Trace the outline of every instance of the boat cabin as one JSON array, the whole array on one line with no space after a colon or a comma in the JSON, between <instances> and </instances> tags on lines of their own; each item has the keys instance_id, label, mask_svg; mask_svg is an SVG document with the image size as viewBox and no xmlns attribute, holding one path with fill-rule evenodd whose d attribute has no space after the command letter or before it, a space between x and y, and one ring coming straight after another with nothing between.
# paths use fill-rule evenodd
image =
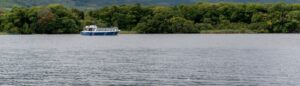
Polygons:
<instances>
[{"instance_id":1,"label":"boat cabin","mask_svg":"<svg viewBox=\"0 0 300 86\"><path fill-rule=\"evenodd\" d=\"M90 36L101 36L112 35L110 36L118 35L118 34L120 30L119 31L118 27L106 28L99 28L95 25L88 25L90 26L85 26L85 27L81 33L81 35Z\"/></svg>"},{"instance_id":2,"label":"boat cabin","mask_svg":"<svg viewBox=\"0 0 300 86\"><path fill-rule=\"evenodd\" d=\"M99 28L95 25L89 25L91 26L86 26L83 31L118 31L120 30L116 27L108 28Z\"/></svg>"}]
</instances>

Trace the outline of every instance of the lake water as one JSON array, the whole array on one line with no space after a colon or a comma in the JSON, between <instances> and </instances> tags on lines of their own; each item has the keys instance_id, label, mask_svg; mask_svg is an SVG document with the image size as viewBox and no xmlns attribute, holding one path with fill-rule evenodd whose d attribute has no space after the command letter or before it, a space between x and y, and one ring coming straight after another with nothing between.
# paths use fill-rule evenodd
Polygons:
<instances>
[{"instance_id":1,"label":"lake water","mask_svg":"<svg viewBox=\"0 0 300 86\"><path fill-rule=\"evenodd\" d=\"M162 35L155 34L151 35L137 35L139 34L125 35L118 36L94 37L75 35L0 35L0 86L98 86L109 85L113 86L118 85L136 85L157 86L166 85L171 86L175 85L180 86L204 86L208 85L219 86L300 86L300 35L294 34L200 34L184 34Z\"/></svg>"}]
</instances>

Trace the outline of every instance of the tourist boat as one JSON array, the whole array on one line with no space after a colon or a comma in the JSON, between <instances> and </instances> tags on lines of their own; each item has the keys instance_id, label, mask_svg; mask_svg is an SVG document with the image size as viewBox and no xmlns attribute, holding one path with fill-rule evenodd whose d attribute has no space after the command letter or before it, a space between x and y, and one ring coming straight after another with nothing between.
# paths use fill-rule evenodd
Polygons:
<instances>
[{"instance_id":1,"label":"tourist boat","mask_svg":"<svg viewBox=\"0 0 300 86\"><path fill-rule=\"evenodd\" d=\"M119 27L104 28L99 28L95 25L88 25L90 26L85 26L85 27L81 33L81 35L88 36L114 36L119 35L117 34L121 31L117 28Z\"/></svg>"}]
</instances>

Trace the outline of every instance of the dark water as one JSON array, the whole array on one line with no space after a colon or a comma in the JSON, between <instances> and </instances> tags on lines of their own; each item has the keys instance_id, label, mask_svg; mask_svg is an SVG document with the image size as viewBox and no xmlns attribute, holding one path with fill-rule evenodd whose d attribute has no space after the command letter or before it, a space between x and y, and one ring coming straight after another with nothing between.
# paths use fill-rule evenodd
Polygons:
<instances>
[{"instance_id":1,"label":"dark water","mask_svg":"<svg viewBox=\"0 0 300 86\"><path fill-rule=\"evenodd\" d=\"M123 35L108 37L86 37L78 35L0 35L0 86L87 86L118 85L135 85L158 86L164 85L173 86L204 86L208 85L227 86L300 86L300 35L292 34L280 34L276 35L272 34L249 34L243 35L239 34L231 35L220 34L194 35L185 35L178 34L174 35Z\"/></svg>"}]
</instances>

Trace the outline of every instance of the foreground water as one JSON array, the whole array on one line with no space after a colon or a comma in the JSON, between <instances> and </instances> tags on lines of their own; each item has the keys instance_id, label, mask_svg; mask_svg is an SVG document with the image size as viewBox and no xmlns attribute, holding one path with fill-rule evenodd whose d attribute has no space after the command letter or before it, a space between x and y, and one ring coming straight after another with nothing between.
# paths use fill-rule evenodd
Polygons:
<instances>
[{"instance_id":1,"label":"foreground water","mask_svg":"<svg viewBox=\"0 0 300 86\"><path fill-rule=\"evenodd\" d=\"M198 85L241 86L300 86L300 35L292 34L281 34L277 35L273 34L243 34L227 35L223 34L189 35L177 34L175 35L124 35L104 37L88 37L77 35L0 35L0 85L23 86L91 86L114 85L150 85L154 86L165 85L185 85L189 86Z\"/></svg>"}]
</instances>

